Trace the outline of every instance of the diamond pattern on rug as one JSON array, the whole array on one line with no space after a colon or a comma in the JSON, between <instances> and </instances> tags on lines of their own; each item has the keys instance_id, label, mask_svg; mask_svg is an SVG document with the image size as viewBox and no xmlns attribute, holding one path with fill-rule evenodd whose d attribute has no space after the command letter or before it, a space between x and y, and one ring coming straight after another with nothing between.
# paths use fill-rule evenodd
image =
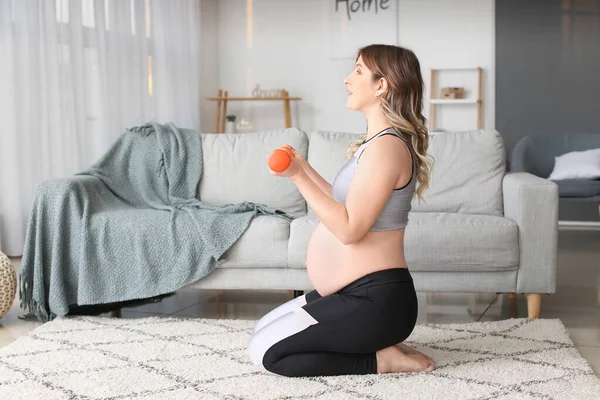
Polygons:
<instances>
[{"instance_id":1,"label":"diamond pattern on rug","mask_svg":"<svg viewBox=\"0 0 600 400\"><path fill-rule=\"evenodd\" d=\"M82 329L71 332L56 331L40 333L37 337L42 340L46 340L50 342L60 340L65 334L69 334L69 342L74 344L87 345L97 345L107 343L121 342L125 343L140 337L139 333L124 330L120 327L105 327L93 326L86 329Z\"/></svg>"},{"instance_id":2,"label":"diamond pattern on rug","mask_svg":"<svg viewBox=\"0 0 600 400\"><path fill-rule=\"evenodd\" d=\"M60 348L64 348L64 344L57 342L51 342L27 335L22 335L24 336L19 337L20 345L19 347L8 346L1 348L1 353L2 357L7 357L14 354L17 355L21 355L26 354L21 350L25 348L31 353L38 353L49 352Z\"/></svg>"},{"instance_id":3,"label":"diamond pattern on rug","mask_svg":"<svg viewBox=\"0 0 600 400\"><path fill-rule=\"evenodd\" d=\"M546 326L537 326L529 324L521 325L505 333L507 336L525 339L531 339L537 341L547 341L553 344L560 343L571 345L571 342L566 329L562 323L558 320L548 320ZM556 332L562 330L564 334L561 339L557 338Z\"/></svg>"},{"instance_id":4,"label":"diamond pattern on rug","mask_svg":"<svg viewBox=\"0 0 600 400\"><path fill-rule=\"evenodd\" d=\"M329 392L321 393L313 396L308 397L312 400L314 399L317 400L367 400L375 397L366 397L361 395L357 395L350 393L342 391L337 392L333 392Z\"/></svg>"},{"instance_id":5,"label":"diamond pattern on rug","mask_svg":"<svg viewBox=\"0 0 600 400\"><path fill-rule=\"evenodd\" d=\"M588 367L588 363L583 357L579 357L579 351L575 348L570 347L568 348L561 348L542 352L538 352L521 355L516 356L516 359L529 361L537 363L548 363L559 367L566 371L573 368L573 371L579 371Z\"/></svg>"},{"instance_id":6,"label":"diamond pattern on rug","mask_svg":"<svg viewBox=\"0 0 600 400\"><path fill-rule=\"evenodd\" d=\"M144 362L156 360L178 360L185 361L185 359L194 357L200 355L206 355L211 353L211 350L187 345L188 344L167 340L150 338L149 340L143 339L138 341L134 341L119 343L108 343L97 345L98 349L103 349L109 351L111 350L132 361L139 362Z\"/></svg>"},{"instance_id":7,"label":"diamond pattern on rug","mask_svg":"<svg viewBox=\"0 0 600 400\"><path fill-rule=\"evenodd\" d=\"M226 378L235 371L236 375L248 374L257 370L252 364L240 364L238 360L227 355L221 354L217 357L214 353L206 355L200 355L184 360L162 361L151 361L146 364L162 371L167 371L174 375L181 377L191 382L210 382L217 378Z\"/></svg>"},{"instance_id":8,"label":"diamond pattern on rug","mask_svg":"<svg viewBox=\"0 0 600 400\"><path fill-rule=\"evenodd\" d=\"M600 392L597 386L598 378L594 376L588 375L586 376L576 376L566 379L564 383L554 381L546 382L541 382L529 389L534 393L538 395L537 398L555 398L584 399L596 399L600 398Z\"/></svg>"},{"instance_id":9,"label":"diamond pattern on rug","mask_svg":"<svg viewBox=\"0 0 600 400\"><path fill-rule=\"evenodd\" d=\"M64 392L34 381L21 381L13 384L0 386L0 392L3 399L33 399L56 400L64 400L66 398Z\"/></svg>"},{"instance_id":10,"label":"diamond pattern on rug","mask_svg":"<svg viewBox=\"0 0 600 400\"><path fill-rule=\"evenodd\" d=\"M548 343L539 341L535 341L530 339L524 340L520 338L514 337L509 340L504 340L504 347L497 347L499 335L487 335L482 337L476 337L469 339L461 339L439 345L432 345L431 348L445 350L449 351L466 352L487 356L492 355L500 356L505 355L525 354L542 350L548 350L556 348L557 344Z\"/></svg>"},{"instance_id":11,"label":"diamond pattern on rug","mask_svg":"<svg viewBox=\"0 0 600 400\"><path fill-rule=\"evenodd\" d=\"M469 378L464 379L448 376L446 374L440 373L435 379L431 379L431 374L407 374L400 376L396 375L384 376L375 380L372 385L362 387L358 386L354 387L355 391L363 395L370 395L377 392L377 399L412 399L416 400L445 399L466 399L487 398L492 393L498 390L502 386L495 384L491 384L483 381L479 381Z\"/></svg>"},{"instance_id":12,"label":"diamond pattern on rug","mask_svg":"<svg viewBox=\"0 0 600 400\"><path fill-rule=\"evenodd\" d=\"M97 317L69 317L56 319L39 327L0 350L0 398L21 399L140 399L151 400L188 399L256 399L281 400L296 399L343 400L432 399L560 399L565 398L596 399L600 390L600 381L574 346L560 320L531 319L511 319L502 321L462 324L418 325L406 343L432 356L436 362L437 370L430 373L418 373L300 378L286 378L272 374L251 363L246 349L256 321L157 317L134 319L116 319Z\"/></svg>"},{"instance_id":13,"label":"diamond pattern on rug","mask_svg":"<svg viewBox=\"0 0 600 400\"><path fill-rule=\"evenodd\" d=\"M540 398L544 398L546 397L541 397L538 395L533 394L531 395L523 393L521 393L518 395L514 394L503 395L500 395L493 398L495 400L539 400Z\"/></svg>"},{"instance_id":14,"label":"diamond pattern on rug","mask_svg":"<svg viewBox=\"0 0 600 400\"><path fill-rule=\"evenodd\" d=\"M190 399L213 400L220 400L224 398L221 395L200 391L193 388L183 388L176 387L166 390L152 392L154 393L135 395L137 396L131 397L137 400L153 400L176 399Z\"/></svg>"},{"instance_id":15,"label":"diamond pattern on rug","mask_svg":"<svg viewBox=\"0 0 600 400\"><path fill-rule=\"evenodd\" d=\"M204 383L206 387L225 396L240 396L241 393L244 399L250 399L273 400L285 398L292 393L295 398L313 398L318 395L329 391L329 387L323 383L314 380L302 379L292 379L282 380L282 377L266 373L254 373L256 374L240 376L235 379L235 386L228 380L222 379Z\"/></svg>"},{"instance_id":16,"label":"diamond pattern on rug","mask_svg":"<svg viewBox=\"0 0 600 400\"><path fill-rule=\"evenodd\" d=\"M175 386L176 382L168 376L164 376L160 370L155 370L144 368L141 366L132 365L117 369L100 369L83 371L80 373L71 373L61 377L61 386L68 390L76 396L89 397L96 399L101 398L107 398L126 395L132 395L138 393L151 393L158 390Z\"/></svg>"},{"instance_id":17,"label":"diamond pattern on rug","mask_svg":"<svg viewBox=\"0 0 600 400\"><path fill-rule=\"evenodd\" d=\"M65 375L74 372L104 368L110 368L125 367L128 365L126 361L114 358L107 354L98 353L93 347L86 349L76 349L64 347L64 348L55 350L48 352L37 352L32 354L20 355L13 355L7 365L18 365L25 366L29 372L38 376L50 373L54 375Z\"/></svg>"},{"instance_id":18,"label":"diamond pattern on rug","mask_svg":"<svg viewBox=\"0 0 600 400\"><path fill-rule=\"evenodd\" d=\"M468 363L452 368L452 370L446 373L448 377L454 377L459 380L462 377L467 376L471 379L488 383L497 383L504 386L524 382L533 381L542 376L547 379L554 379L562 377L565 373L562 369L548 365L522 362L512 358L501 358L484 361L478 361L475 363Z\"/></svg>"},{"instance_id":19,"label":"diamond pattern on rug","mask_svg":"<svg viewBox=\"0 0 600 400\"><path fill-rule=\"evenodd\" d=\"M11 368L7 366L0 364L0 385L9 384L14 381L21 381L26 379L26 375L19 371Z\"/></svg>"},{"instance_id":20,"label":"diamond pattern on rug","mask_svg":"<svg viewBox=\"0 0 600 400\"><path fill-rule=\"evenodd\" d=\"M406 344L412 347L417 347L421 345L430 345L434 342L427 341L427 338L435 337L437 342L442 343L459 339L466 339L481 334L473 330L464 329L464 327L458 329L458 325L451 325L455 328L449 328L447 329L439 328L445 325L419 325L419 329L422 335L417 336L413 334L406 340Z\"/></svg>"}]
</instances>

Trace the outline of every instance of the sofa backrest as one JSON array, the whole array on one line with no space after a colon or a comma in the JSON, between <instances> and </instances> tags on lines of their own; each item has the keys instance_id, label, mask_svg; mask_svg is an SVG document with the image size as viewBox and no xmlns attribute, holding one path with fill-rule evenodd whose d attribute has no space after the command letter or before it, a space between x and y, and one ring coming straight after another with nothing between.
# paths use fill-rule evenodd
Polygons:
<instances>
[{"instance_id":1,"label":"sofa backrest","mask_svg":"<svg viewBox=\"0 0 600 400\"><path fill-rule=\"evenodd\" d=\"M323 131L316 131L311 134L309 140L308 161L315 170L326 180L331 184L337 173L347 160L345 155L348 148L349 142L358 140L360 135L352 133Z\"/></svg>"},{"instance_id":2,"label":"sofa backrest","mask_svg":"<svg viewBox=\"0 0 600 400\"><path fill-rule=\"evenodd\" d=\"M203 172L198 191L199 199L208 205L220 205L243 202L250 202L261 203L295 215L301 215L306 213L306 203L294 183L288 179L271 175L266 161L271 151L285 144L289 144L306 157L308 149L308 138L304 132L294 128L244 134L215 134L201 133L203 152Z\"/></svg>"},{"instance_id":3,"label":"sofa backrest","mask_svg":"<svg viewBox=\"0 0 600 400\"><path fill-rule=\"evenodd\" d=\"M424 202L420 202L417 197L413 198L412 207L413 212L446 212L497 215L503 215L502 192L502 182L505 172L505 154L503 140L497 131L477 130L478 131L434 133L430 137L429 153L435 158L434 166L429 188L423 194ZM311 134L309 141L308 160L315 169L330 183L346 160L345 154L349 141L358 139L359 135L351 133L317 131Z\"/></svg>"},{"instance_id":4,"label":"sofa backrest","mask_svg":"<svg viewBox=\"0 0 600 400\"><path fill-rule=\"evenodd\" d=\"M506 170L504 143L500 134L494 130L476 130L460 132L441 132L430 135L430 143L428 151L434 158L433 172L430 178L430 186L423 194L424 202L420 202L415 196L412 202L413 211L434 212L448 212L474 214L503 215L502 181Z\"/></svg>"}]
</instances>

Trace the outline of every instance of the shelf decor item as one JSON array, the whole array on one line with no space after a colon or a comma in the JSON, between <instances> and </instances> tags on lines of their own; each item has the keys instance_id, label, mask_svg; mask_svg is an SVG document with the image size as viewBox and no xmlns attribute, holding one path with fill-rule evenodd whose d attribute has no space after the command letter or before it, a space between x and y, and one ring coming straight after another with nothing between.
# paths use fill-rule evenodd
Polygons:
<instances>
[{"instance_id":1,"label":"shelf decor item","mask_svg":"<svg viewBox=\"0 0 600 400\"><path fill-rule=\"evenodd\" d=\"M252 92L252 97L256 98L263 97L281 97L283 89L278 89L262 90L260 89L260 85L257 84L253 91Z\"/></svg>"},{"instance_id":2,"label":"shelf decor item","mask_svg":"<svg viewBox=\"0 0 600 400\"><path fill-rule=\"evenodd\" d=\"M242 117L238 123L237 122L236 128L237 132L242 133L247 133L251 132L254 128L252 122Z\"/></svg>"},{"instance_id":3,"label":"shelf decor item","mask_svg":"<svg viewBox=\"0 0 600 400\"><path fill-rule=\"evenodd\" d=\"M440 98L456 99L460 99L464 98L465 93L465 89L462 87L445 87L441 89Z\"/></svg>"},{"instance_id":4,"label":"shelf decor item","mask_svg":"<svg viewBox=\"0 0 600 400\"><path fill-rule=\"evenodd\" d=\"M234 115L229 115L225 118L227 119L225 130L225 133L235 133L235 126L236 116Z\"/></svg>"},{"instance_id":5,"label":"shelf decor item","mask_svg":"<svg viewBox=\"0 0 600 400\"><path fill-rule=\"evenodd\" d=\"M285 128L289 128L292 127L291 111L290 106L290 101L296 101L303 100L299 97L290 97L287 90L281 89L279 96L268 96L252 97L228 97L228 91L219 90L217 97L205 97L206 100L213 101L217 101L216 122L215 133L223 133L225 129L225 121L227 113L227 107L228 101L283 101L283 107ZM271 94L268 90L265 94ZM273 92L274 95L277 92Z\"/></svg>"},{"instance_id":6,"label":"shelf decor item","mask_svg":"<svg viewBox=\"0 0 600 400\"><path fill-rule=\"evenodd\" d=\"M432 132L436 131L436 106L441 105L477 105L477 118L476 125L477 129L482 129L483 125L483 108L482 89L483 69L480 67L460 67L458 68L439 68L430 70L430 86L429 113L429 131ZM476 98L465 98L465 87L445 87L441 89L439 98L435 98L436 88L436 73L441 71L475 71L477 74L477 81ZM439 129L437 131L443 131Z\"/></svg>"}]
</instances>

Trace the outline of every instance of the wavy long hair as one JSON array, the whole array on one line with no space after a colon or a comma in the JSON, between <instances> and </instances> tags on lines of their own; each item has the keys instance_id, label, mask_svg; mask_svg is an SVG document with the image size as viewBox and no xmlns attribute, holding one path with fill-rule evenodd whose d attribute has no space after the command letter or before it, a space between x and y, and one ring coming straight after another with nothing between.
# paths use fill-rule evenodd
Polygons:
<instances>
[{"instance_id":1,"label":"wavy long hair","mask_svg":"<svg viewBox=\"0 0 600 400\"><path fill-rule=\"evenodd\" d=\"M374 82L382 78L387 79L388 85L387 91L379 97L382 111L396 132L404 138L413 160L415 167L418 184L415 193L419 199L423 200L422 194L429 186L429 178L433 168L434 158L427 152L429 144L429 137L426 125L426 120L422 114L424 85L421 73L420 64L415 54L410 50L396 46L375 44L364 47L359 50L355 60L361 57L365 65L372 73ZM352 156L367 137L366 132L356 141L350 142L347 154L348 158Z\"/></svg>"}]
</instances>

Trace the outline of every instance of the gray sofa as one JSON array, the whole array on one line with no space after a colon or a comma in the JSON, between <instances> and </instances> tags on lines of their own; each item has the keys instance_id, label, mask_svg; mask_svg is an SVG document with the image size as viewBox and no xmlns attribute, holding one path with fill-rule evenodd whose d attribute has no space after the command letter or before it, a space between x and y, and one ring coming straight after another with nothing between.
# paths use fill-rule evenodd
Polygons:
<instances>
[{"instance_id":1,"label":"gray sofa","mask_svg":"<svg viewBox=\"0 0 600 400\"><path fill-rule=\"evenodd\" d=\"M526 172L542 178L549 177L554 167L556 157L572 151L583 151L600 147L600 133L563 133L559 134L541 134L526 136L520 139L514 147L511 156L511 172ZM600 180L567 179L556 181L559 191L559 220L583 220L600 221Z\"/></svg>"},{"instance_id":2,"label":"gray sofa","mask_svg":"<svg viewBox=\"0 0 600 400\"><path fill-rule=\"evenodd\" d=\"M555 293L558 189L555 183L528 173L505 173L505 147L497 131L480 130L469 132L446 132L432 135L429 151L435 158L434 170L424 204L414 199L405 238L406 258L418 291L527 293L529 317L539 317L541 295ZM313 290L304 267L308 240L318 221L291 180L270 175L266 166L266 158L270 151L288 142L302 153L319 173L330 182L344 162L348 142L359 137L355 134L336 132L315 132L308 135L297 129L292 129L244 134L202 134L204 163L204 172L198 191L202 202L216 205L246 201L258 202L287 211L299 217L290 222L274 217L262 216L255 218L248 229L226 254L222 263L210 274L189 286L206 289Z\"/></svg>"}]
</instances>

